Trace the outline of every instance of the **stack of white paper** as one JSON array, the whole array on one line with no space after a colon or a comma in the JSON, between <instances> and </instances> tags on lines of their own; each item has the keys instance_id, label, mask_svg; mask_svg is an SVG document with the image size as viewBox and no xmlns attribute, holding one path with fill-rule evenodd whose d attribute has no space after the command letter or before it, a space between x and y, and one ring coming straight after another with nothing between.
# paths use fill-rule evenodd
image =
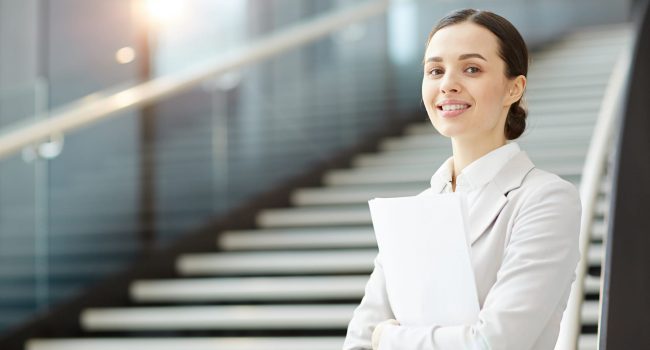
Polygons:
<instances>
[{"instance_id":1,"label":"stack of white paper","mask_svg":"<svg viewBox=\"0 0 650 350\"><path fill-rule=\"evenodd\" d=\"M406 326L421 326L440 325L445 326L475 323L478 319L479 306L475 283L465 231L467 210L466 197L461 191L452 193L430 194L407 197L389 198L376 198L369 201L373 225L385 274L387 295L397 321Z\"/></svg>"}]
</instances>

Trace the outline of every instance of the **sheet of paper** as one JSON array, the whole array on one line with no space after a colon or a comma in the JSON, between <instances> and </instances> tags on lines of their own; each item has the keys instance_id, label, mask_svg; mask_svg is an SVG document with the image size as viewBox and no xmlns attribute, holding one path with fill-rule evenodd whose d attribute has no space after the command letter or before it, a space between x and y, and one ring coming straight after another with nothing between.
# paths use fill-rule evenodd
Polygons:
<instances>
[{"instance_id":1,"label":"sheet of paper","mask_svg":"<svg viewBox=\"0 0 650 350\"><path fill-rule=\"evenodd\" d=\"M479 306L473 270L471 264L465 231L467 210L465 193L430 194L407 197L389 198L377 198L368 200L374 229L385 274L386 288L390 303L397 320L403 325L408 326L452 325L471 324L478 320Z\"/></svg>"}]
</instances>

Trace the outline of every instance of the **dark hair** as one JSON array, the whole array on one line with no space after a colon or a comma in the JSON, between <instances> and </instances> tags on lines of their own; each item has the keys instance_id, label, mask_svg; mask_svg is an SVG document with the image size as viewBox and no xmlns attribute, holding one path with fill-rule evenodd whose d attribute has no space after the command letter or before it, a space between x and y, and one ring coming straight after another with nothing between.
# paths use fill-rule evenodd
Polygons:
<instances>
[{"instance_id":1,"label":"dark hair","mask_svg":"<svg viewBox=\"0 0 650 350\"><path fill-rule=\"evenodd\" d=\"M450 25L457 24L468 21L479 25L489 30L497 37L499 46L499 56L506 64L505 76L511 79L521 75L527 76L529 59L527 46L521 35L515 27L506 19L494 13L488 11L473 9L460 9L452 12L443 17L433 28L428 37L425 47L425 52L433 35L439 30ZM525 131L527 113L526 109L520 105L521 99L511 104L505 123L505 135L508 140L512 140L518 138Z\"/></svg>"}]
</instances>

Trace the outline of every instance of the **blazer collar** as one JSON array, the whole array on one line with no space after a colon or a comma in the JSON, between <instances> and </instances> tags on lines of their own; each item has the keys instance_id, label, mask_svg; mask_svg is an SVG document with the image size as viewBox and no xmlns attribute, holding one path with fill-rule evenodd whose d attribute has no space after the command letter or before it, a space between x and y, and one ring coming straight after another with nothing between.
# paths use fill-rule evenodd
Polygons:
<instances>
[{"instance_id":1,"label":"blazer collar","mask_svg":"<svg viewBox=\"0 0 650 350\"><path fill-rule=\"evenodd\" d=\"M469 210L469 244L472 245L486 232L486 230L503 208L508 201L507 193L512 190L520 187L525 177L535 166L524 151L520 151L504 165L502 169L498 171L494 178L483 187ZM436 191L435 193L440 193L440 191ZM439 190L443 190L441 186Z\"/></svg>"},{"instance_id":2,"label":"blazer collar","mask_svg":"<svg viewBox=\"0 0 650 350\"><path fill-rule=\"evenodd\" d=\"M516 141L512 141L496 149L489 152L478 159L475 160L465 167L456 179L456 183L458 190L465 192L481 188L487 183L492 180L495 176L508 161L510 159L521 151L520 147ZM436 193L441 193L446 185L451 181L453 169L453 155L445 160L432 176L430 181L432 190Z\"/></svg>"}]
</instances>

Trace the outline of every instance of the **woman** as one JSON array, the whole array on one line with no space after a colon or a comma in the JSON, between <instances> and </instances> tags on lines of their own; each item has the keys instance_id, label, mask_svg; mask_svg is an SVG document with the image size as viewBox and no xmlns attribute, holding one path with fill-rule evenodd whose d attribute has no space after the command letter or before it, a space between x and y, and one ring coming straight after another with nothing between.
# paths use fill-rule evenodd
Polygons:
<instances>
[{"instance_id":1,"label":"woman","mask_svg":"<svg viewBox=\"0 0 650 350\"><path fill-rule=\"evenodd\" d=\"M467 193L469 211L468 240L479 300L480 310L477 323L454 326L405 327L395 320L387 298L380 254L374 260L374 269L366 286L364 298L355 310L348 328L343 350L362 349L422 349L441 350L480 349L517 350L554 348L579 257L578 239L580 227L581 205L578 191L572 184L551 173L537 168L513 140L519 137L525 129L526 111L519 105L526 86L528 55L525 42L511 23L493 12L465 9L448 14L430 32L425 52L422 91L423 102L432 124L440 134L451 139L453 156L447 159L431 178L431 187L418 195L462 191Z\"/></svg>"}]
</instances>

